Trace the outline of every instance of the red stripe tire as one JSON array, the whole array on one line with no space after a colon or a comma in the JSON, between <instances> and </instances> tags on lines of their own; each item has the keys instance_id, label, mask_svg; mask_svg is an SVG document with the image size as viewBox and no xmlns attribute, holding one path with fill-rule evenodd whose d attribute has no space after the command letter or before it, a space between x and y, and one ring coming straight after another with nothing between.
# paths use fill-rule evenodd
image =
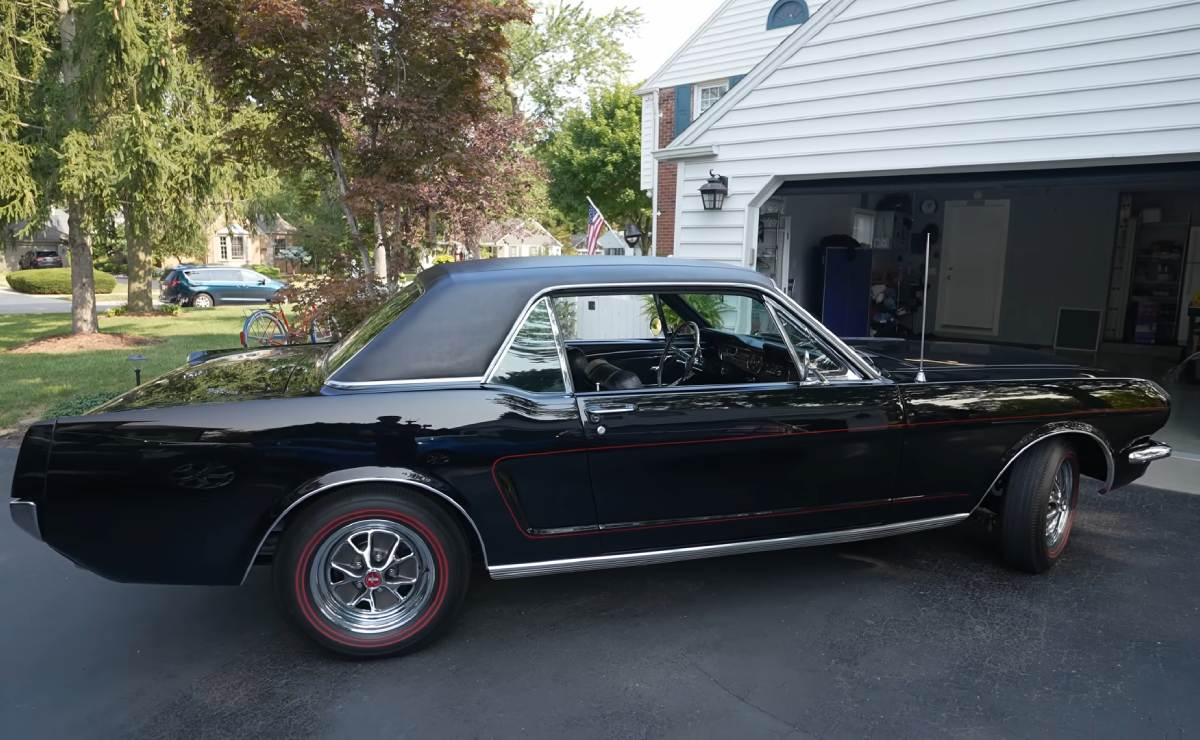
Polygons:
<instances>
[{"instance_id":1,"label":"red stripe tire","mask_svg":"<svg viewBox=\"0 0 1200 740\"><path fill-rule=\"evenodd\" d=\"M1051 439L1032 449L1014 464L1003 492L1004 501L1001 526L1001 537L1005 560L1013 567L1033 573L1041 573L1053 566L1064 553L1075 520L1080 488L1080 466L1076 453L1066 441Z\"/></svg>"},{"instance_id":2,"label":"red stripe tire","mask_svg":"<svg viewBox=\"0 0 1200 740\"><path fill-rule=\"evenodd\" d=\"M272 575L278 598L289 618L320 645L347 656L370 657L401 654L420 647L448 627L464 599L470 577L470 554L463 530L446 511L419 493L393 487L371 485L334 490L309 507L285 528L277 551Z\"/></svg>"}]
</instances>

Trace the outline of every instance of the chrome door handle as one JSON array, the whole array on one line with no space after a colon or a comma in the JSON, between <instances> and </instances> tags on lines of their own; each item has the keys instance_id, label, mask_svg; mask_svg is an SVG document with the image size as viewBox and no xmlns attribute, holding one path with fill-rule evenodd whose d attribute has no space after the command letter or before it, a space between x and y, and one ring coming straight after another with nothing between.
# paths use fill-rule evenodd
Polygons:
<instances>
[{"instance_id":1,"label":"chrome door handle","mask_svg":"<svg viewBox=\"0 0 1200 740\"><path fill-rule=\"evenodd\" d=\"M636 404L589 404L585 406L585 412L592 416L599 416L623 414L636 412L637 408Z\"/></svg>"}]
</instances>

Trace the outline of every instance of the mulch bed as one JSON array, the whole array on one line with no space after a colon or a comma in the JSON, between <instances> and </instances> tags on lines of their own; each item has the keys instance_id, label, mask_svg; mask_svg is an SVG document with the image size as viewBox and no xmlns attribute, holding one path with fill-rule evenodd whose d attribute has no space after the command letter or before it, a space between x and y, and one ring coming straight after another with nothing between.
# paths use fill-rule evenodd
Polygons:
<instances>
[{"instance_id":1,"label":"mulch bed","mask_svg":"<svg viewBox=\"0 0 1200 740\"><path fill-rule=\"evenodd\" d=\"M68 354L104 350L119 350L157 344L165 340L114 333L102 332L103 333L55 335L43 337L7 350L13 354Z\"/></svg>"}]
</instances>

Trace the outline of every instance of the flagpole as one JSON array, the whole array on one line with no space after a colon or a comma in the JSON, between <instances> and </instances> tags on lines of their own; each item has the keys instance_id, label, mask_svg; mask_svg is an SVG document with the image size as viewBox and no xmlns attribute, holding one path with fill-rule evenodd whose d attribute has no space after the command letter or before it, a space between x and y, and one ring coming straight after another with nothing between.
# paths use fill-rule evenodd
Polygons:
<instances>
[{"instance_id":1,"label":"flagpole","mask_svg":"<svg viewBox=\"0 0 1200 740\"><path fill-rule=\"evenodd\" d=\"M601 219L604 223L606 228L610 231L615 232L616 230L612 228L610 223L607 220L607 219L599 208L595 204L591 199L590 196L585 196L586 199L590 206L599 214Z\"/></svg>"}]
</instances>

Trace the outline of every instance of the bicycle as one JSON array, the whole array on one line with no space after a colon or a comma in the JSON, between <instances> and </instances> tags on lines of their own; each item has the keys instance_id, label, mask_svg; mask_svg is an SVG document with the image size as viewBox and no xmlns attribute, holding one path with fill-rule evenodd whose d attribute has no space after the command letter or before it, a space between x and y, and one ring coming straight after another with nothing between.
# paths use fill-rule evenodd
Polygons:
<instances>
[{"instance_id":1,"label":"bicycle","mask_svg":"<svg viewBox=\"0 0 1200 740\"><path fill-rule=\"evenodd\" d=\"M242 346L247 348L281 346L306 342L314 344L336 341L339 334L336 322L332 317L320 318L315 308L309 310L294 326L289 320L281 302L269 301L272 307L268 309L256 309L245 319L240 336Z\"/></svg>"}]
</instances>

